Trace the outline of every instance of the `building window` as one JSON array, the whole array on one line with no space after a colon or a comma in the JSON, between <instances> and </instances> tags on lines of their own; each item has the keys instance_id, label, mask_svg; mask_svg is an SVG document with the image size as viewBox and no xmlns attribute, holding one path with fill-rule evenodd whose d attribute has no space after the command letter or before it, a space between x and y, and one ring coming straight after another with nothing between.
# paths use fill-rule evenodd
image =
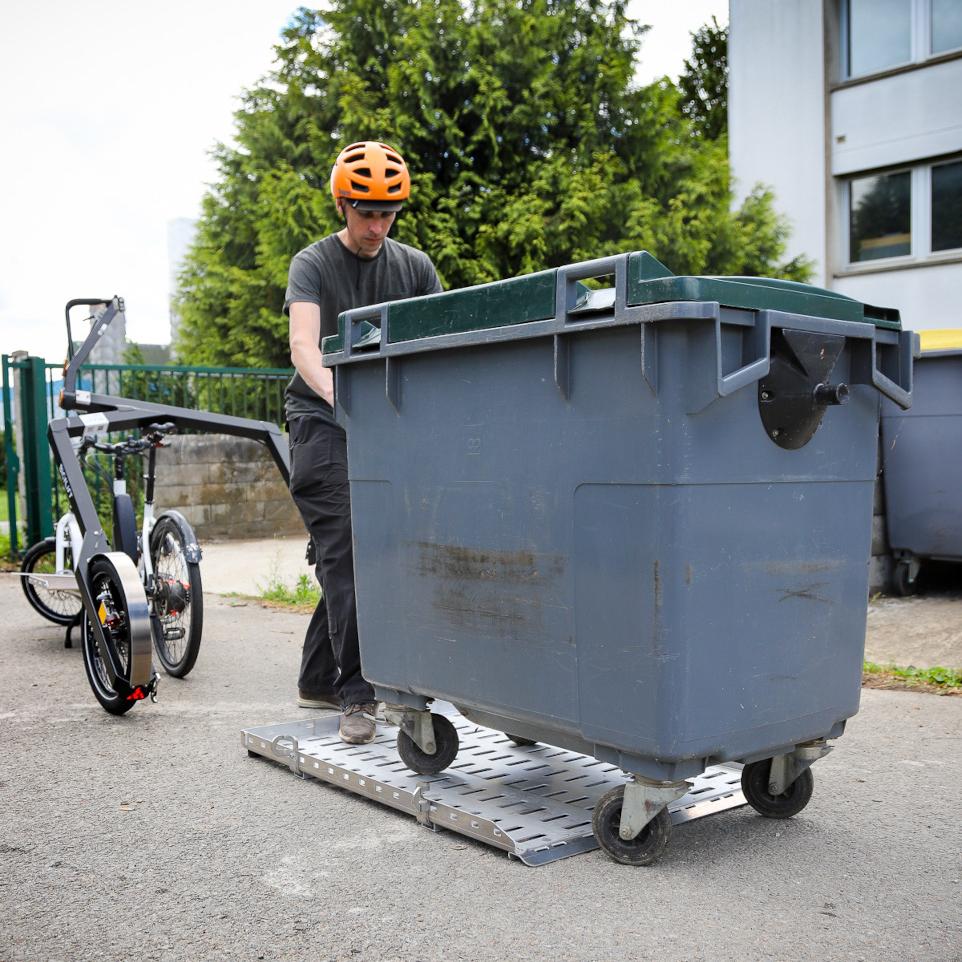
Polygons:
<instances>
[{"instance_id":1,"label":"building window","mask_svg":"<svg viewBox=\"0 0 962 962\"><path fill-rule=\"evenodd\" d=\"M962 248L962 161L932 166L931 179L931 248L933 252Z\"/></svg>"},{"instance_id":2,"label":"building window","mask_svg":"<svg viewBox=\"0 0 962 962\"><path fill-rule=\"evenodd\" d=\"M852 78L865 76L914 63L921 63L931 57L962 50L962 0L843 0L840 6L844 42L843 47L845 59L843 76Z\"/></svg>"},{"instance_id":3,"label":"building window","mask_svg":"<svg viewBox=\"0 0 962 962\"><path fill-rule=\"evenodd\" d=\"M848 238L848 250L842 255L853 267L896 258L905 261L922 261L932 258L944 259L947 253L955 260L962 251L962 157L957 156L950 159L918 164L910 168L855 176L841 181L840 208L848 223L842 225L841 236Z\"/></svg>"},{"instance_id":4,"label":"building window","mask_svg":"<svg viewBox=\"0 0 962 962\"><path fill-rule=\"evenodd\" d=\"M911 39L912 0L848 0L848 76L859 76L873 73L910 62L912 58Z\"/></svg>"},{"instance_id":5,"label":"building window","mask_svg":"<svg viewBox=\"0 0 962 962\"><path fill-rule=\"evenodd\" d=\"M854 262L909 255L912 251L911 218L911 171L891 173L852 179L849 192L850 240L850 260Z\"/></svg>"},{"instance_id":6,"label":"building window","mask_svg":"<svg viewBox=\"0 0 962 962\"><path fill-rule=\"evenodd\" d=\"M931 54L938 54L957 49L962 48L962 4L957 0L932 0L931 11Z\"/></svg>"}]
</instances>

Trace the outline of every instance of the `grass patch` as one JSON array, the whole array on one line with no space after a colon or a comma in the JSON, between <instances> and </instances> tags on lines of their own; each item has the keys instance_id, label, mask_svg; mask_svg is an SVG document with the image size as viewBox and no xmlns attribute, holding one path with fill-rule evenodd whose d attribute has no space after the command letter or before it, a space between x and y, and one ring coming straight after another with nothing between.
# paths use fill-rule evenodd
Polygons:
<instances>
[{"instance_id":1,"label":"grass patch","mask_svg":"<svg viewBox=\"0 0 962 962\"><path fill-rule=\"evenodd\" d=\"M11 547L9 534L4 533L0 533L0 571L15 571L19 570L19 561L15 558L11 558Z\"/></svg>"},{"instance_id":2,"label":"grass patch","mask_svg":"<svg viewBox=\"0 0 962 962\"><path fill-rule=\"evenodd\" d=\"M866 661L863 666L863 685L870 688L887 689L898 689L931 692L948 695L962 695L962 671L939 666L925 669L920 668L878 664Z\"/></svg>"},{"instance_id":3,"label":"grass patch","mask_svg":"<svg viewBox=\"0 0 962 962\"><path fill-rule=\"evenodd\" d=\"M320 587L306 574L301 574L293 587L284 584L274 577L259 595L260 599L272 605L301 609L314 610L320 598Z\"/></svg>"},{"instance_id":4,"label":"grass patch","mask_svg":"<svg viewBox=\"0 0 962 962\"><path fill-rule=\"evenodd\" d=\"M0 521L9 521L9 508L7 490L0 488Z\"/></svg>"}]
</instances>

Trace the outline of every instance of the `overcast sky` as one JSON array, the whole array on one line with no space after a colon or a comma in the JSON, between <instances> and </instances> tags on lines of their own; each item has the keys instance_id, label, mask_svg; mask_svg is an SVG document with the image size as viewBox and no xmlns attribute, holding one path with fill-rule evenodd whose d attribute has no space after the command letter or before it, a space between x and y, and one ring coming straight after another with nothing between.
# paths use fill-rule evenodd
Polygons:
<instances>
[{"instance_id":1,"label":"overcast sky","mask_svg":"<svg viewBox=\"0 0 962 962\"><path fill-rule=\"evenodd\" d=\"M6 0L0 8L0 123L4 147L0 157L0 354L23 349L57 362L65 355L64 303L73 297L125 296L129 338L145 343L169 342L167 229L170 220L198 217L201 197L216 173L207 153L216 141L230 141L239 94L272 67L272 48L296 4L286 0L173 0L151 5L118 0L51 0L39 6L22 0ZM631 0L630 14L653 26L643 47L639 79L646 82L662 75L677 76L690 50L690 33L714 16L727 23L728 0Z\"/></svg>"}]
</instances>

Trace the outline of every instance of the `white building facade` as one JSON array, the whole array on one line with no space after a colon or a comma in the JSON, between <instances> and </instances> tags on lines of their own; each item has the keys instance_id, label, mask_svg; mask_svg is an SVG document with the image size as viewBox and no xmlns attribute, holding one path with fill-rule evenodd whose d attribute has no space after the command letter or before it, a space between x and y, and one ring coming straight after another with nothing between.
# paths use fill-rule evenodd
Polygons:
<instances>
[{"instance_id":1,"label":"white building facade","mask_svg":"<svg viewBox=\"0 0 962 962\"><path fill-rule=\"evenodd\" d=\"M789 255L805 254L817 264L812 282L868 303L900 309L904 326L916 330L962 327L962 0L730 0L729 105L730 154L739 202L759 182L774 188L776 208L792 222Z\"/></svg>"}]
</instances>

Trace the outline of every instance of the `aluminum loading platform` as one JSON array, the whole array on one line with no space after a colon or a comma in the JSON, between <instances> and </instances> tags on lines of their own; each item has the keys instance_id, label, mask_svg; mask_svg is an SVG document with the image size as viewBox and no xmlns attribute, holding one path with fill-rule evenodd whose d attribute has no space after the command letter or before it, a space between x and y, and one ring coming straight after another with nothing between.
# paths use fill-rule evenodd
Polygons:
<instances>
[{"instance_id":1,"label":"aluminum loading platform","mask_svg":"<svg viewBox=\"0 0 962 962\"><path fill-rule=\"evenodd\" d=\"M543 744L518 747L501 732L480 728L450 709L445 712L457 728L461 747L453 764L439 775L422 776L408 770L398 757L395 746L397 729L380 721L374 743L357 747L341 742L337 734L338 715L330 712L311 720L248 728L242 731L242 743L249 753L282 764L301 777L311 776L408 814L431 829L447 829L496 847L527 865L539 865L598 848L590 823L595 802L603 793L627 780L621 770L589 756ZM740 786L740 764L714 766L695 779L691 792L668 806L674 825L746 805Z\"/></svg>"}]
</instances>

